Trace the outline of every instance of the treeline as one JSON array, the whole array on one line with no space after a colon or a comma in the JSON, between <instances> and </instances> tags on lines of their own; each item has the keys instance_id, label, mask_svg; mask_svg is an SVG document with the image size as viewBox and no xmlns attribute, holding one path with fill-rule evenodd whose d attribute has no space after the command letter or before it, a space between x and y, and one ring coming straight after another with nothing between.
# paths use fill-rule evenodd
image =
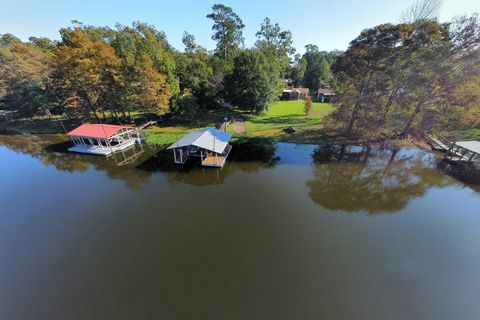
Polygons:
<instances>
[{"instance_id":1,"label":"treeline","mask_svg":"<svg viewBox=\"0 0 480 320\"><path fill-rule=\"evenodd\" d=\"M259 113L279 96L287 78L294 74L297 86L305 81L313 91L332 77L330 66L334 59L326 61L310 58L316 54L321 54L316 46L310 45L305 55L296 57L298 63L291 65L294 52L291 33L266 17L256 34L257 40L253 49L244 49L243 25L241 18L230 8L221 4L212 6L212 13L206 16L213 21L213 39L217 44L216 49L210 52L196 43L193 35L185 32L183 37L184 51L180 53L168 43L166 35L148 24L136 22L131 26L116 25L115 28L87 26L74 20L72 27L60 29L61 41L55 41L45 38L31 37L28 42L23 42L11 34L0 35L0 109L12 111L15 116L24 117L65 114L69 117L78 117L86 119L129 116L134 111L154 113L160 115L172 113L184 119L193 119L200 110L216 108L227 102L249 111Z\"/></svg>"},{"instance_id":2,"label":"treeline","mask_svg":"<svg viewBox=\"0 0 480 320\"><path fill-rule=\"evenodd\" d=\"M212 52L197 44L193 35L185 32L183 37L184 51L178 51L169 44L164 33L147 24L137 22L130 26L117 25L113 28L88 26L75 21L71 27L60 29L61 41L32 37L25 43L10 34L0 35L0 110L10 111L13 116L63 115L90 120L112 117L117 118L129 116L131 112L154 113L160 115L170 113L186 120L194 119L199 113L229 103L250 112L261 113L277 98L287 83L308 88L312 94L320 87L331 87L337 94L335 111L330 117L330 127L350 133L373 134L392 132L405 136L413 130L419 131L453 129L477 126L480 120L480 29L477 15L459 18L447 23L440 23L433 14L437 0L425 0L418 3L405 13L403 23L380 25L363 31L350 44L346 52L335 51L329 52L322 51L315 45L306 45L304 54L295 54L291 32L265 18L256 35L257 40L253 48L245 49L243 36L244 24L240 17L229 7L219 4L213 6L206 18L212 21L212 37L217 46Z\"/></svg>"},{"instance_id":3,"label":"treeline","mask_svg":"<svg viewBox=\"0 0 480 320\"><path fill-rule=\"evenodd\" d=\"M333 125L350 133L370 134L389 133L403 137L415 132L420 133L431 131L453 130L480 125L480 26L477 15L457 18L447 23L441 23L431 16L437 1L427 0L416 4L404 15L404 22L397 24L384 24L365 30L350 43L348 50L335 61L333 68L335 80L338 84L337 107L331 118Z\"/></svg>"}]
</instances>

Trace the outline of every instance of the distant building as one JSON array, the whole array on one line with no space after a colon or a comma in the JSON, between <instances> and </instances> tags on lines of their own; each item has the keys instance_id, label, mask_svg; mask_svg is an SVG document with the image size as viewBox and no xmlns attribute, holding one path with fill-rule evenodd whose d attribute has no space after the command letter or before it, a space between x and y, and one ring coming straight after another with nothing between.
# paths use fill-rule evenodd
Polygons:
<instances>
[{"instance_id":1,"label":"distant building","mask_svg":"<svg viewBox=\"0 0 480 320\"><path fill-rule=\"evenodd\" d=\"M309 89L300 87L296 88L292 86L289 86L282 91L282 94L281 99L284 100L296 100L301 99L305 100L309 93Z\"/></svg>"},{"instance_id":2,"label":"distant building","mask_svg":"<svg viewBox=\"0 0 480 320\"><path fill-rule=\"evenodd\" d=\"M329 89L327 88L319 88L316 93L316 98L319 102L326 103L330 102L335 96L335 93Z\"/></svg>"}]
</instances>

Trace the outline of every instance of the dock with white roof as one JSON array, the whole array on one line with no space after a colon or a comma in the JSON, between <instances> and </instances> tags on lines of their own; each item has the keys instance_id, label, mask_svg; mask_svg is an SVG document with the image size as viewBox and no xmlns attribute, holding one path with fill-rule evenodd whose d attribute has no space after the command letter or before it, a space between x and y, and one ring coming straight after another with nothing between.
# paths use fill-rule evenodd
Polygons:
<instances>
[{"instance_id":1,"label":"dock with white roof","mask_svg":"<svg viewBox=\"0 0 480 320\"><path fill-rule=\"evenodd\" d=\"M233 135L213 128L206 128L200 130L194 131L179 139L166 149L173 150L174 162L178 164L183 164L191 157L199 157L201 161L201 165L206 167L223 168L232 147L229 143Z\"/></svg>"}]
</instances>

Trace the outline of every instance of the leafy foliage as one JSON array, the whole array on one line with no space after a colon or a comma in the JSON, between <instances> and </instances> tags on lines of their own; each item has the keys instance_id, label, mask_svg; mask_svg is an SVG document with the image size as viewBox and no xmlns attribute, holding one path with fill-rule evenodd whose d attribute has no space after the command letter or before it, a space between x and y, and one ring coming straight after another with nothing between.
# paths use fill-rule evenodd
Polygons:
<instances>
[{"instance_id":1,"label":"leafy foliage","mask_svg":"<svg viewBox=\"0 0 480 320\"><path fill-rule=\"evenodd\" d=\"M349 49L336 60L334 70L337 82L341 85L337 109L333 116L335 124L342 124L348 133L357 132L377 132L385 128L397 130L404 136L413 131L439 130L464 123L462 114L473 116L476 112L465 112L460 110L468 110L472 111L480 93L474 93L471 86L476 84L480 75L479 56L480 30L478 20L475 16L470 18L462 18L452 23L440 23L434 20L422 19L412 23L386 24L365 30L350 45ZM459 95L460 91L467 95Z\"/></svg>"},{"instance_id":2,"label":"leafy foliage","mask_svg":"<svg viewBox=\"0 0 480 320\"><path fill-rule=\"evenodd\" d=\"M231 60L234 56L237 50L243 45L244 41L242 29L245 27L240 17L229 7L222 4L216 4L211 7L213 12L207 15L208 18L214 21L214 25L212 26L212 30L215 31L211 39L217 42L216 54L221 57L226 61Z\"/></svg>"},{"instance_id":3,"label":"leafy foliage","mask_svg":"<svg viewBox=\"0 0 480 320\"><path fill-rule=\"evenodd\" d=\"M281 81L278 75L278 70L274 64L270 63L267 57L259 51L253 50L244 50L235 58L233 72L225 77L225 90L228 100L239 107L252 112L259 113L267 109L269 104L279 96L279 90Z\"/></svg>"}]
</instances>

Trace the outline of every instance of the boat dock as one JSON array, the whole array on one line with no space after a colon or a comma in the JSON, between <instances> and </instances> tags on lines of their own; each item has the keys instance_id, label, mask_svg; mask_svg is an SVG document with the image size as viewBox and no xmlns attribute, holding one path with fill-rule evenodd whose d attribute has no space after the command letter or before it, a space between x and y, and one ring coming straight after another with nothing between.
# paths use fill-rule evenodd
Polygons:
<instances>
[{"instance_id":1,"label":"boat dock","mask_svg":"<svg viewBox=\"0 0 480 320\"><path fill-rule=\"evenodd\" d=\"M449 148L446 153L445 158L447 160L466 165L469 165L479 161L480 159L480 141L459 141L451 144Z\"/></svg>"},{"instance_id":2,"label":"boat dock","mask_svg":"<svg viewBox=\"0 0 480 320\"><path fill-rule=\"evenodd\" d=\"M200 157L201 165L205 167L223 168L230 153L232 147L229 143L233 135L214 128L206 128L204 129L194 131L179 139L166 149L173 150L174 162L178 164L184 164L190 157Z\"/></svg>"}]
</instances>

